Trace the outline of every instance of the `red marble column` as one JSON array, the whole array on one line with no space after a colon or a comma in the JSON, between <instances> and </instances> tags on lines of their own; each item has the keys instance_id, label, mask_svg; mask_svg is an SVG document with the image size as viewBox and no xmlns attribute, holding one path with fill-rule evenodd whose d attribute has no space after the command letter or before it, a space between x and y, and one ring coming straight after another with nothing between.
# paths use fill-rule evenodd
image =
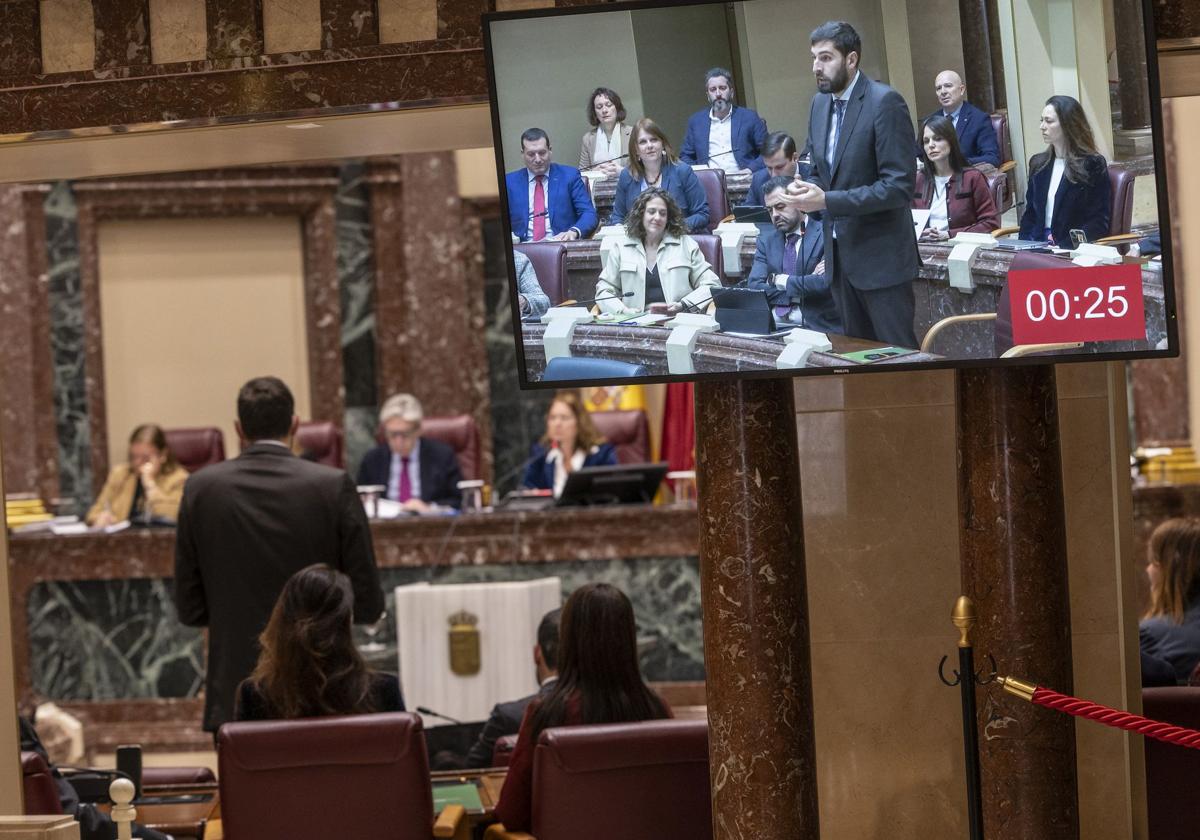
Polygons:
<instances>
[{"instance_id":1,"label":"red marble column","mask_svg":"<svg viewBox=\"0 0 1200 840\"><path fill-rule=\"evenodd\" d=\"M1115 0L1113 5L1118 74L1119 80L1118 90L1121 109L1121 128L1127 130L1150 127L1149 99L1142 3L1138 0Z\"/></svg>"},{"instance_id":2,"label":"red marble column","mask_svg":"<svg viewBox=\"0 0 1200 840\"><path fill-rule=\"evenodd\" d=\"M806 577L793 386L789 379L698 383L695 390L701 574L709 731L709 748L715 840L816 840L819 836Z\"/></svg>"},{"instance_id":3,"label":"red marble column","mask_svg":"<svg viewBox=\"0 0 1200 840\"><path fill-rule=\"evenodd\" d=\"M965 78L968 100L988 113L1006 107L1006 96L996 0L959 0L960 27L963 47Z\"/></svg>"},{"instance_id":4,"label":"red marble column","mask_svg":"<svg viewBox=\"0 0 1200 840\"><path fill-rule=\"evenodd\" d=\"M1069 694L1072 690L1070 615L1062 475L1060 458L1055 370L1049 365L961 370L957 373L960 541L963 592L974 600L980 615L974 640L978 660L993 654L1001 671ZM994 683L980 690L978 722L986 834L1011 840L1079 840L1074 723L1070 717L1009 697Z\"/></svg>"},{"instance_id":5,"label":"red marble column","mask_svg":"<svg viewBox=\"0 0 1200 840\"><path fill-rule=\"evenodd\" d=\"M321 13L322 47L327 50L352 48L379 45L379 27L375 0L321 0L320 7Z\"/></svg>"}]
</instances>

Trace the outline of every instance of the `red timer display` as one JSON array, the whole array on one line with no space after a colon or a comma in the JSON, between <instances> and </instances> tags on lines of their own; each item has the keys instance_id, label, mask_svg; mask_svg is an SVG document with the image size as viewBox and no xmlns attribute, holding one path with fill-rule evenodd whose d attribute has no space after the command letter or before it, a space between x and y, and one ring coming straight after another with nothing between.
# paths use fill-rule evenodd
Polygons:
<instances>
[{"instance_id":1,"label":"red timer display","mask_svg":"<svg viewBox=\"0 0 1200 840\"><path fill-rule=\"evenodd\" d=\"M1142 340L1146 338L1141 270L1138 264L1011 271L1008 277L1014 343L1018 345L1067 342Z\"/></svg>"}]
</instances>

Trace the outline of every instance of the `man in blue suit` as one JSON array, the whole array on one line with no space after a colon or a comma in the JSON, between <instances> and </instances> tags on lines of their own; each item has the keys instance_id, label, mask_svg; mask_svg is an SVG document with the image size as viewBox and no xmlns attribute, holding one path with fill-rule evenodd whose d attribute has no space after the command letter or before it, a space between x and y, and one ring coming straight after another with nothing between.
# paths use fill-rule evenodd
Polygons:
<instances>
[{"instance_id":1,"label":"man in blue suit","mask_svg":"<svg viewBox=\"0 0 1200 840\"><path fill-rule=\"evenodd\" d=\"M788 322L822 332L841 333L841 323L825 269L824 250L824 234L820 220L809 217L786 200L787 188L793 179L785 174L768 179L765 186L765 202L772 219L772 227L759 234L752 268L746 286L766 290L769 303L775 308L776 322Z\"/></svg>"},{"instance_id":2,"label":"man in blue suit","mask_svg":"<svg viewBox=\"0 0 1200 840\"><path fill-rule=\"evenodd\" d=\"M529 128L521 136L521 147L525 168L506 174L506 187L512 232L520 241L537 241L542 239L571 240L589 236L597 226L597 214L578 169L552 162L552 152L548 135L541 128Z\"/></svg>"},{"instance_id":3,"label":"man in blue suit","mask_svg":"<svg viewBox=\"0 0 1200 840\"><path fill-rule=\"evenodd\" d=\"M941 108L924 119L941 114L951 119L954 124L961 150L970 164L987 163L998 168L1001 163L999 149L994 128L988 114L965 100L966 87L958 73L952 70L944 70L938 74L935 80L935 89Z\"/></svg>"},{"instance_id":4,"label":"man in blue suit","mask_svg":"<svg viewBox=\"0 0 1200 840\"><path fill-rule=\"evenodd\" d=\"M762 153L764 168L754 173L745 201L747 206L763 206L765 202L764 187L768 180L780 175L795 177L798 173L801 178L807 178L811 170L811 164L801 161L794 138L785 132L772 132L767 137Z\"/></svg>"},{"instance_id":5,"label":"man in blue suit","mask_svg":"<svg viewBox=\"0 0 1200 840\"><path fill-rule=\"evenodd\" d=\"M761 156L766 140L767 128L764 120L753 110L735 105L733 101L732 73L721 68L713 68L706 73L705 85L710 107L693 114L689 119L679 159L689 164L709 164L731 172L745 170L757 171L765 167Z\"/></svg>"}]
</instances>

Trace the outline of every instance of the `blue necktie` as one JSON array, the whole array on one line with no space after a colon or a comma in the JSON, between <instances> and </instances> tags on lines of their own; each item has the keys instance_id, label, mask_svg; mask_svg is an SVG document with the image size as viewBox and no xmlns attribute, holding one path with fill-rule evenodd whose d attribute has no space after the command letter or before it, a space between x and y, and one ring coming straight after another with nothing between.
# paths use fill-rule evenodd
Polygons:
<instances>
[{"instance_id":1,"label":"blue necktie","mask_svg":"<svg viewBox=\"0 0 1200 840\"><path fill-rule=\"evenodd\" d=\"M791 233L786 236L782 265L782 273L790 276L796 273L800 237L800 233ZM775 306L776 322L785 320L792 310L790 304Z\"/></svg>"},{"instance_id":2,"label":"blue necktie","mask_svg":"<svg viewBox=\"0 0 1200 840\"><path fill-rule=\"evenodd\" d=\"M834 112L834 129L830 144L827 150L827 162L831 171L832 169L840 136L844 115L846 100L840 99L833 100Z\"/></svg>"}]
</instances>

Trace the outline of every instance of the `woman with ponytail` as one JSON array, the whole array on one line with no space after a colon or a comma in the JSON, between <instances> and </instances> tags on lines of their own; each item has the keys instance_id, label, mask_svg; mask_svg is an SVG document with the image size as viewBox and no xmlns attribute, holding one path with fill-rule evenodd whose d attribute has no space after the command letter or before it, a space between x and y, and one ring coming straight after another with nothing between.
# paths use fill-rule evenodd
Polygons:
<instances>
[{"instance_id":1,"label":"woman with ponytail","mask_svg":"<svg viewBox=\"0 0 1200 840\"><path fill-rule=\"evenodd\" d=\"M254 673L238 687L235 720L283 719L405 710L397 677L372 671L363 660L352 640L353 591L348 577L325 564L313 564L297 572L286 583L260 639L260 653Z\"/></svg>"}]
</instances>

